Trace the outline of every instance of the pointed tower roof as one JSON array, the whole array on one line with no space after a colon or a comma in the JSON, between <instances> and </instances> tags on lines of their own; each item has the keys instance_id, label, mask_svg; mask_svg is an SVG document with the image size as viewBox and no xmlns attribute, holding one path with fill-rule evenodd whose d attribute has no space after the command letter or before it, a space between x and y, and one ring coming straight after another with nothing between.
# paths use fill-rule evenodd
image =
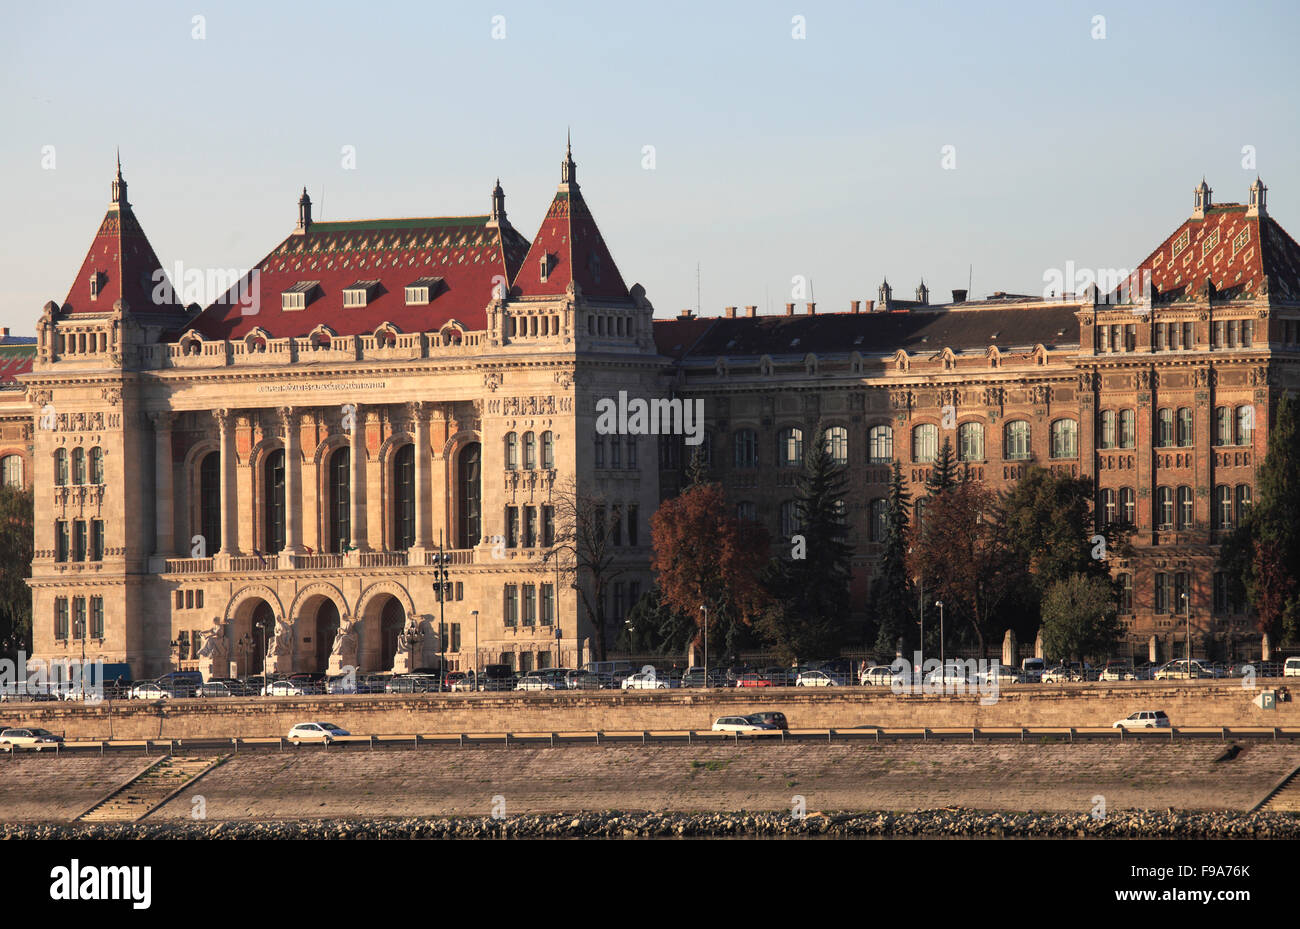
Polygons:
<instances>
[{"instance_id":1,"label":"pointed tower roof","mask_svg":"<svg viewBox=\"0 0 1300 929\"><path fill-rule=\"evenodd\" d=\"M127 199L127 184L122 175L119 155L116 175L112 185L112 199L88 252L62 306L64 314L110 313L118 300L123 300L129 313L145 322L166 326L182 324L187 315Z\"/></svg>"},{"instance_id":2,"label":"pointed tower roof","mask_svg":"<svg viewBox=\"0 0 1300 929\"><path fill-rule=\"evenodd\" d=\"M585 296L610 299L629 300L628 290L579 188L570 145L566 145L566 152L561 171L561 183L527 255L513 282L512 290L516 296L558 296L564 294L571 283L576 283Z\"/></svg>"}]
</instances>

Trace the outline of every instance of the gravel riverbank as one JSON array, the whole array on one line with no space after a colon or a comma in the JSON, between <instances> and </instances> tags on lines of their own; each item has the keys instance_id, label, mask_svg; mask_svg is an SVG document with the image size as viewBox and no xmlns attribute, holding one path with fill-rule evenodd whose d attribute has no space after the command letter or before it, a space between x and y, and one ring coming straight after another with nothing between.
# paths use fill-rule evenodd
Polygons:
<instances>
[{"instance_id":1,"label":"gravel riverbank","mask_svg":"<svg viewBox=\"0 0 1300 929\"><path fill-rule=\"evenodd\" d=\"M512 816L503 818L396 818L392 819L190 822L119 824L7 824L0 827L0 839L442 839L534 838L819 837L1049 838L1060 837L1115 838L1300 838L1300 815L1283 813L1191 812L1124 810L1096 820L1087 814L1001 813L952 808L911 812L809 813L805 819L775 813L592 813Z\"/></svg>"}]
</instances>

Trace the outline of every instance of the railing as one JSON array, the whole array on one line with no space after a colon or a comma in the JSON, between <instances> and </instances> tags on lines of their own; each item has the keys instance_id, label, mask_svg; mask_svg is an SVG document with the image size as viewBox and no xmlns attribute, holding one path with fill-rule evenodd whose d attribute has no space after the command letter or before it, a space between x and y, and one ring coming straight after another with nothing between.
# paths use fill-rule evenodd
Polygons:
<instances>
[{"instance_id":1,"label":"railing","mask_svg":"<svg viewBox=\"0 0 1300 929\"><path fill-rule=\"evenodd\" d=\"M290 567L294 569L304 570L332 569L344 567L344 555L335 553L319 553L317 554L292 554L288 556Z\"/></svg>"},{"instance_id":2,"label":"railing","mask_svg":"<svg viewBox=\"0 0 1300 929\"><path fill-rule=\"evenodd\" d=\"M138 356L145 368L193 368L244 365L286 364L301 360L342 362L369 359L417 359L439 354L470 354L479 352L488 340L487 332L466 332L444 337L442 333L397 333L392 341L372 335L340 336L331 338L328 343L313 344L311 336L277 338L250 341L238 340L209 341L140 346Z\"/></svg>"},{"instance_id":3,"label":"railing","mask_svg":"<svg viewBox=\"0 0 1300 929\"><path fill-rule=\"evenodd\" d=\"M437 551L426 550L420 560L412 559L407 551L387 552L359 552L351 555L338 553L293 554L286 552L275 554L230 557L226 565L219 568L214 558L165 558L165 574L198 574L230 572L249 573L291 570L341 570L349 568L370 569L435 566L439 564ZM449 565L468 566L474 563L474 549L444 550Z\"/></svg>"},{"instance_id":4,"label":"railing","mask_svg":"<svg viewBox=\"0 0 1300 929\"><path fill-rule=\"evenodd\" d=\"M165 573L172 574L186 574L209 573L213 572L213 558L191 558L187 559L165 559Z\"/></svg>"},{"instance_id":5,"label":"railing","mask_svg":"<svg viewBox=\"0 0 1300 929\"><path fill-rule=\"evenodd\" d=\"M398 552L363 552L359 554L359 566L363 568L405 567L408 563L408 554L405 550Z\"/></svg>"}]
</instances>

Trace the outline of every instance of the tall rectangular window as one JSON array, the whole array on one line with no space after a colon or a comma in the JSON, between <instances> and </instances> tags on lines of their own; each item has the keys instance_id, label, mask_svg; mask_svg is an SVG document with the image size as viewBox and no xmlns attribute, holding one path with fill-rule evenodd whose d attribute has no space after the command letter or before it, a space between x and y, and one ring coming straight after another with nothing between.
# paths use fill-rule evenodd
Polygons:
<instances>
[{"instance_id":1,"label":"tall rectangular window","mask_svg":"<svg viewBox=\"0 0 1300 929\"><path fill-rule=\"evenodd\" d=\"M542 525L542 546L549 547L553 545L555 541L554 528L554 507L550 505L545 505L541 507Z\"/></svg>"},{"instance_id":2,"label":"tall rectangular window","mask_svg":"<svg viewBox=\"0 0 1300 929\"><path fill-rule=\"evenodd\" d=\"M70 538L68 522L63 520L57 520L55 526L55 542L56 548L55 552L56 562L63 563L69 560Z\"/></svg>"},{"instance_id":3,"label":"tall rectangular window","mask_svg":"<svg viewBox=\"0 0 1300 929\"><path fill-rule=\"evenodd\" d=\"M524 626L532 626L536 624L536 586L531 584L523 585L523 619L522 621Z\"/></svg>"},{"instance_id":4,"label":"tall rectangular window","mask_svg":"<svg viewBox=\"0 0 1300 929\"><path fill-rule=\"evenodd\" d=\"M516 584L506 584L504 588L504 598L503 609L504 625L508 627L518 626L519 590Z\"/></svg>"},{"instance_id":5,"label":"tall rectangular window","mask_svg":"<svg viewBox=\"0 0 1300 929\"><path fill-rule=\"evenodd\" d=\"M505 518L505 546L508 548L514 548L518 547L519 541L519 512L517 507L510 506L506 507Z\"/></svg>"},{"instance_id":6,"label":"tall rectangular window","mask_svg":"<svg viewBox=\"0 0 1300 929\"><path fill-rule=\"evenodd\" d=\"M458 653L461 649L461 623L453 623L451 629L451 639L450 650Z\"/></svg>"},{"instance_id":7,"label":"tall rectangular window","mask_svg":"<svg viewBox=\"0 0 1300 929\"><path fill-rule=\"evenodd\" d=\"M85 638L88 630L86 622L87 618L87 605L85 597L75 597L73 600L73 608L74 610L72 632L76 638Z\"/></svg>"},{"instance_id":8,"label":"tall rectangular window","mask_svg":"<svg viewBox=\"0 0 1300 929\"><path fill-rule=\"evenodd\" d=\"M1169 612L1169 576L1162 572L1157 572L1154 576L1154 613L1161 614Z\"/></svg>"},{"instance_id":9,"label":"tall rectangular window","mask_svg":"<svg viewBox=\"0 0 1300 929\"><path fill-rule=\"evenodd\" d=\"M555 606L554 597L555 589L553 584L541 584L540 599L540 618L542 626L548 626L553 625L555 616Z\"/></svg>"},{"instance_id":10,"label":"tall rectangular window","mask_svg":"<svg viewBox=\"0 0 1300 929\"><path fill-rule=\"evenodd\" d=\"M104 604L102 595L91 597L90 612L90 638L95 639L104 639Z\"/></svg>"},{"instance_id":11,"label":"tall rectangular window","mask_svg":"<svg viewBox=\"0 0 1300 929\"><path fill-rule=\"evenodd\" d=\"M536 507L529 506L524 508L523 547L531 549L537 547L537 511Z\"/></svg>"},{"instance_id":12,"label":"tall rectangular window","mask_svg":"<svg viewBox=\"0 0 1300 929\"><path fill-rule=\"evenodd\" d=\"M627 524L628 544L633 547L638 545L639 530L638 505L632 504L627 507Z\"/></svg>"},{"instance_id":13,"label":"tall rectangular window","mask_svg":"<svg viewBox=\"0 0 1300 929\"><path fill-rule=\"evenodd\" d=\"M54 634L55 640L67 640L69 636L69 610L68 597L56 597L55 601Z\"/></svg>"},{"instance_id":14,"label":"tall rectangular window","mask_svg":"<svg viewBox=\"0 0 1300 929\"><path fill-rule=\"evenodd\" d=\"M88 534L86 521L77 519L74 523L74 552L73 561L82 562L86 560L88 548Z\"/></svg>"},{"instance_id":15,"label":"tall rectangular window","mask_svg":"<svg viewBox=\"0 0 1300 929\"><path fill-rule=\"evenodd\" d=\"M90 524L90 560L98 562L103 560L104 552L104 522L101 520L92 520Z\"/></svg>"}]
</instances>

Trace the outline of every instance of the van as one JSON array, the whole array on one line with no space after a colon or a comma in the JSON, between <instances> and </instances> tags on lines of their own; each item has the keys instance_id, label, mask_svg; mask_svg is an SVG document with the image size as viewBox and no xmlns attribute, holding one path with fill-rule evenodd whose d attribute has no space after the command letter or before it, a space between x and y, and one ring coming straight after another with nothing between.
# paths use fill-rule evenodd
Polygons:
<instances>
[{"instance_id":1,"label":"van","mask_svg":"<svg viewBox=\"0 0 1300 929\"><path fill-rule=\"evenodd\" d=\"M1283 668L1283 677L1300 677L1300 657L1292 657L1285 660Z\"/></svg>"},{"instance_id":2,"label":"van","mask_svg":"<svg viewBox=\"0 0 1300 929\"><path fill-rule=\"evenodd\" d=\"M1031 657L1023 660L1021 669L1027 681L1036 682L1040 681L1043 673L1046 669L1046 663L1044 658Z\"/></svg>"},{"instance_id":3,"label":"van","mask_svg":"<svg viewBox=\"0 0 1300 929\"><path fill-rule=\"evenodd\" d=\"M194 696L203 682L202 674L198 671L172 671L164 674L157 679L157 683L162 687L171 691L175 696Z\"/></svg>"}]
</instances>

